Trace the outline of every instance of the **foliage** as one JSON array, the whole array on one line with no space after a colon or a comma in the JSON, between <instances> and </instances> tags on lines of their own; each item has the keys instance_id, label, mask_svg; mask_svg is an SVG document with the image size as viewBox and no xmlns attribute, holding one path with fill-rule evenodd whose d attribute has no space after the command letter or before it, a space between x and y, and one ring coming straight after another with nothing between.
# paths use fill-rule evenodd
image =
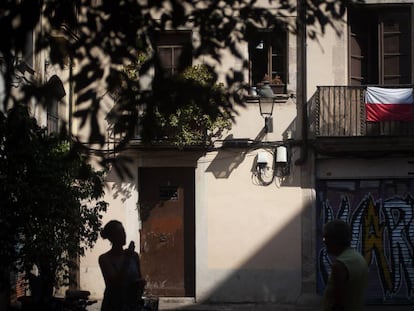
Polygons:
<instances>
[{"instance_id":1,"label":"foliage","mask_svg":"<svg viewBox=\"0 0 414 311\"><path fill-rule=\"evenodd\" d=\"M231 129L232 121L230 114L225 109L216 115L209 115L203 112L198 104L203 93L206 97L205 100L210 102L209 104L214 106L221 107L225 106L226 96L219 94L224 92L224 84L214 84L213 75L205 65L195 65L184 70L180 77L187 81L190 81L206 91L200 93L199 99L195 99L191 96L186 104L180 105L173 114L159 115L159 121L172 142L179 146L184 146L210 143L215 139L221 138L223 131Z\"/></svg>"},{"instance_id":2,"label":"foliage","mask_svg":"<svg viewBox=\"0 0 414 311\"><path fill-rule=\"evenodd\" d=\"M170 82L170 86L173 82L174 87L167 96L171 95L169 99L163 101L171 104L171 100L180 100L180 103L174 105L176 111L168 110L166 111L155 107L155 119L154 132L148 132L148 135L153 135L153 142L156 140L173 144L180 148L188 146L201 145L201 146L212 143L214 139L219 139L225 130L230 130L232 125L232 118L228 111L221 109L214 115L203 112L201 108L202 103L217 107L222 107L226 106L226 98L224 94L225 90L223 84L214 83L214 76L207 66L202 64L188 67L174 79ZM125 67L125 71L130 79L134 79L139 83L139 70L146 57L141 54L133 64ZM189 90L184 90L176 97L178 86L180 85L188 86ZM196 90L198 97L196 100L192 94ZM145 113L143 117L145 120Z\"/></svg>"},{"instance_id":3,"label":"foliage","mask_svg":"<svg viewBox=\"0 0 414 311\"><path fill-rule=\"evenodd\" d=\"M0 246L1 268L13 267L22 272L31 270L34 263L40 270L45 287L50 291L53 285L61 285L68 280L68 269L76 256L84 254L86 248L91 247L97 239L101 224L101 213L107 209L107 203L101 199L104 193L103 172L95 172L87 162L86 158L70 149L70 141L62 137L48 135L45 130L39 127L34 119L30 118L26 108L17 106L7 114L0 113L0 237L2 242Z\"/></svg>"},{"instance_id":4,"label":"foliage","mask_svg":"<svg viewBox=\"0 0 414 311\"><path fill-rule=\"evenodd\" d=\"M36 34L36 46L35 55L44 51L49 51L50 64L60 64L63 68L68 62L76 64L76 69L70 78L77 96L75 117L79 119L79 124L90 128L90 141L105 145L105 129L99 126L99 118L102 105L102 84L110 92L118 89L125 76L121 69L127 63L133 62L137 54L151 51L151 55L142 64L139 74L150 76L151 71L160 65L155 44L156 35L167 29L190 29L198 35L184 53L200 63L209 58L211 66L220 65L223 47L227 49L242 67L228 71L226 75L225 101L215 101L225 106L211 105L208 100L199 105L202 115L218 115L223 111L234 112L233 105L242 102L239 90L244 87L243 70L248 69L248 63L237 47L240 42L248 39L260 28L270 28L280 25L292 31L299 31L301 25L309 26L306 31L312 37L325 31L326 27L335 25L336 20L341 20L347 6L356 1L331 0L327 1L311 0L296 1L284 0L275 1L239 0L215 1L172 0L140 1L130 0L118 1L70 0L11 0L0 2L0 29L7 34L0 42L0 55L3 59L1 70L5 83L4 103L9 104L13 95L11 91L15 72L15 55L27 55L27 34L34 30L42 30ZM187 85L165 78L153 79L152 92L142 88L132 79L126 78L128 91L122 95L126 98L120 107L124 113L120 113L115 127L117 131L129 134L115 147L115 152L121 151L132 136L139 109L148 109L141 136L150 140L155 130L156 110L164 113L175 112L177 107L186 102L173 100L166 96L174 85L196 101L200 94L188 91L199 86L189 81ZM40 82L27 89L25 100L35 97L42 102L45 90ZM291 18L298 12L299 18ZM38 27L41 19L42 27Z\"/></svg>"},{"instance_id":5,"label":"foliage","mask_svg":"<svg viewBox=\"0 0 414 311\"><path fill-rule=\"evenodd\" d=\"M0 111L12 107L26 107L35 100L39 103L47 104L50 91L41 79L44 73L44 64L25 59L30 64L35 64L34 82L22 88L23 94L15 91L18 60L19 56L48 54L49 65L67 66L74 69L68 80L76 97L74 117L82 127L88 127L89 141L72 145L69 152L57 137L49 137L28 117L26 109L18 108L8 115L0 116L0 199L1 267L7 267L19 258L22 270L34 262L53 272L65 266L71 256L80 253L95 240L100 223L99 213L106 209L106 203L97 201L90 210L79 201L99 200L102 194L101 176L91 170L80 153L88 142L104 147L106 142L106 129L100 126L99 119L102 115L104 94L113 92L125 84L114 123L115 132L128 133L114 148L115 153L121 152L134 134L134 129L139 111L144 110L141 136L148 141L152 140L157 129L159 115L165 116L166 123L183 133L179 143L190 142L198 139L186 137L189 131L184 125L193 113L197 114L196 124L201 123L210 128L217 128L215 122L226 122L227 116L234 112L234 105L243 102L239 90L245 87L242 74L248 67L248 62L238 48L239 43L252 37L257 30L281 25L292 31L303 31L302 26L311 26L306 31L312 37L341 20L346 8L353 0L339 0L263 1L268 7L261 6L257 0L198 1L191 0L111 1L77 0L0 0L0 28L5 35L0 42L0 98L3 102ZM154 37L167 29L179 29L188 28L197 34L197 38L183 53L199 63L208 58L211 67L220 64L223 48L228 50L240 66L227 72L225 77L226 89L215 87L219 77L213 74L208 88L193 79L157 76L152 80L150 90L141 87L134 77L123 72L125 64L132 63L140 53L151 54L140 63L139 77L151 77L151 72L161 67ZM34 33L34 41L28 43L27 38ZM292 18L297 12L298 18Z\"/></svg>"}]
</instances>

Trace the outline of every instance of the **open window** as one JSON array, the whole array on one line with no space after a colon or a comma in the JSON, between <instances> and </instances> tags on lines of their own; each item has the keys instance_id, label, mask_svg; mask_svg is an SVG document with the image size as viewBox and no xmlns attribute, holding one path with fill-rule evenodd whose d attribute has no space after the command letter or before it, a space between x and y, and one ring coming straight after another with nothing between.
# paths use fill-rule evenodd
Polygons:
<instances>
[{"instance_id":1,"label":"open window","mask_svg":"<svg viewBox=\"0 0 414 311\"><path fill-rule=\"evenodd\" d=\"M412 80L411 75L412 65L411 61L412 57L411 44L411 17L409 6L391 7L380 6L374 7L358 7L349 10L349 43L350 85L362 85L373 84L388 85L411 84Z\"/></svg>"},{"instance_id":2,"label":"open window","mask_svg":"<svg viewBox=\"0 0 414 311\"><path fill-rule=\"evenodd\" d=\"M265 81L268 81L272 87L279 86L275 93L283 93L286 91L287 75L287 31L281 28L276 28L272 30L261 30L252 35L248 43L250 67L250 85L255 86L259 85Z\"/></svg>"}]
</instances>

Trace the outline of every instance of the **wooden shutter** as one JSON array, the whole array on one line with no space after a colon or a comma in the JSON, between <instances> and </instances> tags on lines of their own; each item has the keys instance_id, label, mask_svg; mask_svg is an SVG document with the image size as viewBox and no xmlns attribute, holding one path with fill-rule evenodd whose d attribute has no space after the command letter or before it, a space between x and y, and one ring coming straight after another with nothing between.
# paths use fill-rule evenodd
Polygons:
<instances>
[{"instance_id":1,"label":"wooden shutter","mask_svg":"<svg viewBox=\"0 0 414 311\"><path fill-rule=\"evenodd\" d=\"M411 73L410 48L411 41L410 26L410 11L406 9L399 9L385 11L381 14L379 26L380 30L380 36L381 44L380 48L381 62L382 63L380 79L382 84L409 84L411 81L410 77Z\"/></svg>"},{"instance_id":2,"label":"wooden shutter","mask_svg":"<svg viewBox=\"0 0 414 311\"><path fill-rule=\"evenodd\" d=\"M379 7L373 8L362 7L354 8L349 10L349 81L351 85L383 84L394 85L411 83L411 20L410 11L408 6L398 7Z\"/></svg>"},{"instance_id":3,"label":"wooden shutter","mask_svg":"<svg viewBox=\"0 0 414 311\"><path fill-rule=\"evenodd\" d=\"M368 33L364 32L363 21L360 17L361 14L352 12L350 15L349 35L350 49L349 53L350 55L350 85L361 85L365 83L366 77L366 57L363 52L366 51L366 46L368 42Z\"/></svg>"}]
</instances>

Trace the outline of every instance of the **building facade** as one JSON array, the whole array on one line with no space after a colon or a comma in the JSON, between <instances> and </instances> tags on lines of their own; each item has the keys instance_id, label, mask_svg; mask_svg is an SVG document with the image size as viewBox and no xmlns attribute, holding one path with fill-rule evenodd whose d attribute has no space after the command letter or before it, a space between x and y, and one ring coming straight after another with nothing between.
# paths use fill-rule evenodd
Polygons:
<instances>
[{"instance_id":1,"label":"building facade","mask_svg":"<svg viewBox=\"0 0 414 311\"><path fill-rule=\"evenodd\" d=\"M245 74L246 84L258 88L245 95L245 105L238 108L232 128L210 148L189 148L179 149L166 145L143 146L138 136L125 152L133 161L127 164L132 175L122 179L113 170L108 174L106 200L111 204L102 221L117 219L124 223L128 241L133 240L140 255L143 273L147 281L147 295L163 297L190 297L199 302L247 302L318 303L329 273L331 259L327 255L322 242L322 227L325 222L338 218L348 221L353 229L352 245L364 255L370 266L367 301L373 303L412 303L414 296L414 189L413 178L414 122L397 120L367 121L365 97L368 85L390 89L412 88L414 77L412 66L414 58L414 1L367 1L363 4L348 9L342 22L337 22L315 38L305 35L320 29L302 28L296 34L280 29L264 30L239 46L250 65ZM102 298L104 284L97 258L110 248L109 242L99 239L95 247L80 259L79 280L81 289L89 290L94 298ZM186 64L177 63L184 43L199 36L193 29L166 32L157 42L164 71L174 73ZM64 83L64 93L56 111L38 111L43 125L58 126L59 110L70 116L73 111L73 94L70 85ZM272 118L260 109L261 105L269 104L269 100L257 93L263 86L265 78L274 89ZM64 82L76 64L65 67L63 71L34 64L43 73L46 82L57 76ZM242 64L224 52L221 66L217 68L217 73L223 80L229 68L242 68ZM68 119L73 133L77 131L76 121ZM294 24L297 13L290 17ZM110 96L103 98L111 105Z\"/></svg>"},{"instance_id":2,"label":"building facade","mask_svg":"<svg viewBox=\"0 0 414 311\"><path fill-rule=\"evenodd\" d=\"M272 131L267 131L260 113L258 98L246 96L245 107L240 107L232 128L213 150L177 150L161 148L142 148L137 141L128 153L135 159L131 165L132 179L120 181L114 174L108 177L109 188L108 199L114 199L104 220L115 218L125 222L128 239L135 240L142 259L143 270L148 282L148 295L175 297L193 297L198 301L225 302L242 302L317 303L324 288L331 260L327 255L321 240L323 223L337 217L349 222L353 229L353 244L365 257L371 266L367 302L406 303L413 301L413 259L414 209L412 198L412 123L401 121L367 122L364 101L367 86L412 87L413 79L413 1L368 1L362 5L348 10L343 21L328 29L315 40L303 34L263 32L240 46L250 62L250 72L246 73L246 82L253 86L262 81L263 75L281 78L283 86L274 105ZM99 240L93 251L81 261L81 287L88 288L98 298L104 290L96 257L110 246ZM173 55L179 48L180 42L170 42L166 39L159 47L164 51L166 67L173 71ZM241 65L230 58L225 58L219 73ZM285 146L287 167L280 168L278 149Z\"/></svg>"}]
</instances>

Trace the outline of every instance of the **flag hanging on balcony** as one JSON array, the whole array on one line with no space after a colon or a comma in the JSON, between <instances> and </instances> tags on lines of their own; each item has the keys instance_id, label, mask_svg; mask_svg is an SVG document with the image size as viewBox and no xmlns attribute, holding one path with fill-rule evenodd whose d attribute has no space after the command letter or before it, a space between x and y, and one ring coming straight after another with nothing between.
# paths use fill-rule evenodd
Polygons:
<instances>
[{"instance_id":1,"label":"flag hanging on balcony","mask_svg":"<svg viewBox=\"0 0 414 311\"><path fill-rule=\"evenodd\" d=\"M367 87L365 99L366 115L366 120L375 122L386 121L414 121L414 113L413 88L391 88Z\"/></svg>"}]
</instances>

